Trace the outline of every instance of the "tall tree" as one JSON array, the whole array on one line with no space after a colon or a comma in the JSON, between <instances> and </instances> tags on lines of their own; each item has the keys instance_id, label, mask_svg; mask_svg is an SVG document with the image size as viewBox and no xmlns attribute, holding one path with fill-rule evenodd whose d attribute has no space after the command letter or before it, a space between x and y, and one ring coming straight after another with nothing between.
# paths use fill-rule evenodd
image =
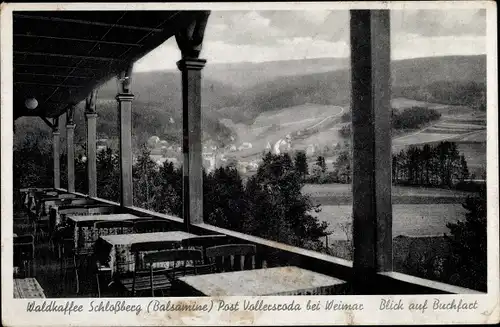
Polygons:
<instances>
[{"instance_id":1,"label":"tall tree","mask_svg":"<svg viewBox=\"0 0 500 327\"><path fill-rule=\"evenodd\" d=\"M249 205L245 228L248 233L294 245L312 248L322 246L319 237L324 236L327 226L325 222L320 223L310 212L317 209L308 196L301 193L303 182L287 154L277 155L268 154L263 158L263 162L256 175L252 176L247 183L245 192Z\"/></svg>"},{"instance_id":2,"label":"tall tree","mask_svg":"<svg viewBox=\"0 0 500 327\"><path fill-rule=\"evenodd\" d=\"M467 211L465 221L458 221L455 223L448 223L447 226L450 230L450 236L446 236L451 243L452 255L449 261L448 266L451 282L457 283L458 279L463 286L486 291L487 277L487 221L486 216L487 212L486 205L486 188L482 188L477 196L472 196L467 198L463 206Z\"/></svg>"},{"instance_id":3,"label":"tall tree","mask_svg":"<svg viewBox=\"0 0 500 327\"><path fill-rule=\"evenodd\" d=\"M246 211L246 202L243 181L236 168L231 167L221 167L206 175L204 181L204 221L217 226L224 227L233 230L242 231L243 217Z\"/></svg>"},{"instance_id":4,"label":"tall tree","mask_svg":"<svg viewBox=\"0 0 500 327\"><path fill-rule=\"evenodd\" d=\"M182 217L183 213L182 202L182 169L176 168L172 162L165 161L159 169L158 175L159 181L159 196L156 201L156 210L164 213L171 214L175 216Z\"/></svg>"},{"instance_id":5,"label":"tall tree","mask_svg":"<svg viewBox=\"0 0 500 327\"><path fill-rule=\"evenodd\" d=\"M352 172L351 168L352 162L352 158L351 151L349 150L345 150L341 151L334 165L335 169L336 172L341 182L349 184L351 181Z\"/></svg>"},{"instance_id":6,"label":"tall tree","mask_svg":"<svg viewBox=\"0 0 500 327\"><path fill-rule=\"evenodd\" d=\"M97 172L97 187L98 197L113 201L119 201L120 193L120 187L119 182L120 180L119 163L118 155L110 148L106 148L105 150L98 151L97 156L96 168Z\"/></svg>"},{"instance_id":7,"label":"tall tree","mask_svg":"<svg viewBox=\"0 0 500 327\"><path fill-rule=\"evenodd\" d=\"M324 156L318 156L315 164L320 168L322 173L326 172L327 166L326 167L326 162Z\"/></svg>"},{"instance_id":8,"label":"tall tree","mask_svg":"<svg viewBox=\"0 0 500 327\"><path fill-rule=\"evenodd\" d=\"M308 175L308 166L306 153L303 151L297 151L295 155L295 167L298 173L304 178Z\"/></svg>"},{"instance_id":9,"label":"tall tree","mask_svg":"<svg viewBox=\"0 0 500 327\"><path fill-rule=\"evenodd\" d=\"M134 205L150 210L155 208L156 198L160 196L159 191L160 187L158 181L158 168L155 162L150 158L150 151L145 145L141 149L141 154L137 157L137 162L133 167L134 202Z\"/></svg>"}]
</instances>

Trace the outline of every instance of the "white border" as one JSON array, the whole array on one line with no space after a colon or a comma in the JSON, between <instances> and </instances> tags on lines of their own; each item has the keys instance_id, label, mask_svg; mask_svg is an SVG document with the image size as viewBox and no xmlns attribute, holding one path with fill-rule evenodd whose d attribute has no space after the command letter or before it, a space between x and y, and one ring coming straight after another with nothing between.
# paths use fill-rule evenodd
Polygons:
<instances>
[{"instance_id":1,"label":"white border","mask_svg":"<svg viewBox=\"0 0 500 327\"><path fill-rule=\"evenodd\" d=\"M483 1L428 2L368 2L314 3L141 3L134 4L106 3L37 4L1 4L1 124L1 155L2 261L2 324L6 326L52 326L83 325L87 326L170 325L235 325L256 325L367 324L496 323L500 320L499 252L498 191L498 119L496 3ZM488 295L459 295L429 296L418 295L402 296L333 296L328 298L338 301L363 303L365 310L355 312L327 311L275 312L245 312L200 314L193 312L154 313L150 315L130 313L100 313L63 315L59 313L26 313L26 304L30 300L12 300L12 250L12 150L13 141L12 128L12 10L171 10L186 9L235 10L256 9L260 10L369 9L457 9L470 7L487 9L487 109L488 232ZM471 312L437 311L428 310L425 314L407 311L390 311L380 312L378 308L381 298L401 299L407 304L427 300L431 303L436 299L447 301L452 299L470 301L478 300L479 309ZM326 301L324 297L308 296L304 297L269 297L264 300L269 303L282 303L294 300L304 306L308 300ZM127 298L127 304L141 303L144 307L150 299ZM77 304L85 304L86 311L89 302L103 299L74 299ZM253 299L249 297L233 297L223 299L229 301ZM197 301L201 303L212 300L204 298ZM179 298L175 301L190 301L195 300ZM72 299L57 300L61 304Z\"/></svg>"}]
</instances>

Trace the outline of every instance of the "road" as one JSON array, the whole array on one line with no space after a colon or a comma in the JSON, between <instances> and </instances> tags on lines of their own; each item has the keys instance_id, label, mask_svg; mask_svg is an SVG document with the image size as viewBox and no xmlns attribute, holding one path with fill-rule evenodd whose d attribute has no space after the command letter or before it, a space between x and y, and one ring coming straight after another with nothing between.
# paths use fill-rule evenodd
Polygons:
<instances>
[{"instance_id":1,"label":"road","mask_svg":"<svg viewBox=\"0 0 500 327\"><path fill-rule=\"evenodd\" d=\"M326 117L319 122L310 127L309 127L305 129L306 131L312 129L313 129L320 125L324 122L329 119L338 117L344 113L344 109L343 107L335 106L336 108L340 108L340 112L330 116ZM280 139L274 144L273 148L276 154L279 154L280 152L279 148L281 144L283 144L284 139ZM297 122L293 122L294 124L296 123L300 123L302 122L312 120L310 119L305 119L307 120L302 120ZM289 122L288 125L293 124ZM287 125L287 124L283 124L283 125Z\"/></svg>"}]
</instances>

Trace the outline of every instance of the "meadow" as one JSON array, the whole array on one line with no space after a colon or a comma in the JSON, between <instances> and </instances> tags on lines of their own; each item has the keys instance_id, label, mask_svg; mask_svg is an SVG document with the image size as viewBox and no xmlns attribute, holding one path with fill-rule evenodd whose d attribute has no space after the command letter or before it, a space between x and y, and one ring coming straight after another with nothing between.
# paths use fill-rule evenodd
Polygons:
<instances>
[{"instance_id":1,"label":"meadow","mask_svg":"<svg viewBox=\"0 0 500 327\"><path fill-rule=\"evenodd\" d=\"M445 233L450 233L445 223L454 222L465 219L465 210L461 204L456 203L454 204L399 204L393 205L393 238L400 235L407 236L441 236ZM352 205L322 205L320 213L313 213L321 221L325 221L330 225L328 230L333 233L328 237L329 241L340 240L347 240L347 235L351 235L352 213Z\"/></svg>"}]
</instances>

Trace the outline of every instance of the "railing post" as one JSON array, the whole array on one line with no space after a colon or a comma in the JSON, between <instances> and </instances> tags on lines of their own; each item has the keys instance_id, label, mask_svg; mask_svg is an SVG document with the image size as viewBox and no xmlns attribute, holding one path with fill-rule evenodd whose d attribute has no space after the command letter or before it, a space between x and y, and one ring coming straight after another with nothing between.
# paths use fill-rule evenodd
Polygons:
<instances>
[{"instance_id":1,"label":"railing post","mask_svg":"<svg viewBox=\"0 0 500 327\"><path fill-rule=\"evenodd\" d=\"M202 46L206 26L210 11L199 11L187 25L186 27L178 31L175 36L177 44L181 52L182 59L176 63L182 75L183 126L183 216L186 230L189 231L191 224L203 223L203 178L201 133L201 71L206 64L206 60L198 59Z\"/></svg>"},{"instance_id":2,"label":"railing post","mask_svg":"<svg viewBox=\"0 0 500 327\"><path fill-rule=\"evenodd\" d=\"M75 108L72 106L67 109L66 133L67 151L67 188L68 192L75 192L75 179L74 156L74 131L76 126L73 119L74 113Z\"/></svg>"},{"instance_id":3,"label":"railing post","mask_svg":"<svg viewBox=\"0 0 500 327\"><path fill-rule=\"evenodd\" d=\"M133 189L132 168L133 164L132 143L132 100L134 99L134 95L130 91L132 65L130 65L127 70L122 72L119 78L119 91L116 97L118 103L119 119L120 143L120 179L121 187L120 204L125 207L133 205Z\"/></svg>"},{"instance_id":4,"label":"railing post","mask_svg":"<svg viewBox=\"0 0 500 327\"><path fill-rule=\"evenodd\" d=\"M92 197L97 197L97 183L96 160L96 125L97 121L96 104L97 90L93 90L87 98L86 101L86 111L85 115L87 124L87 164L88 186L88 195Z\"/></svg>"},{"instance_id":5,"label":"railing post","mask_svg":"<svg viewBox=\"0 0 500 327\"><path fill-rule=\"evenodd\" d=\"M392 270L392 213L391 190L391 108L390 104L391 92L390 82L391 78L390 61L390 18L388 10L352 10L350 14L352 91L351 98L352 106L353 178L353 221L354 265L356 277L365 282L376 272Z\"/></svg>"},{"instance_id":6,"label":"railing post","mask_svg":"<svg viewBox=\"0 0 500 327\"><path fill-rule=\"evenodd\" d=\"M60 132L58 127L59 125L59 117L53 119L53 127L52 131L53 141L53 166L54 188L60 188Z\"/></svg>"},{"instance_id":7,"label":"railing post","mask_svg":"<svg viewBox=\"0 0 500 327\"><path fill-rule=\"evenodd\" d=\"M177 63L182 75L183 122L183 207L184 219L187 229L192 224L203 223L203 178L201 133L201 71L206 62L206 60L185 58L181 60Z\"/></svg>"}]
</instances>

